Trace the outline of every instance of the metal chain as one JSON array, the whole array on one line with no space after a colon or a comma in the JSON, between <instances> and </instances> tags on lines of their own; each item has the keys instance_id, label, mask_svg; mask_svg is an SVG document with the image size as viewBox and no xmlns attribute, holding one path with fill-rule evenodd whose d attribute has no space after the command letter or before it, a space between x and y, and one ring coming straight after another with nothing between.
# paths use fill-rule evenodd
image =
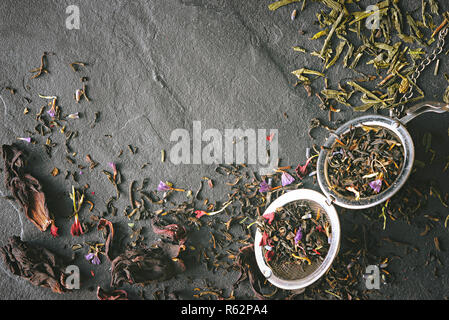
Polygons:
<instances>
[{"instance_id":1,"label":"metal chain","mask_svg":"<svg viewBox=\"0 0 449 320\"><path fill-rule=\"evenodd\" d=\"M449 31L449 27L446 27L440 31L437 45L433 52L420 62L416 67L413 73L410 78L411 82L416 84L417 80L426 67L432 63L443 50L445 43L445 39ZM405 103L412 98L414 93L413 90L415 88L411 84L408 91L403 95L399 101L401 105L392 110L392 115L399 117L403 112L405 108Z\"/></svg>"}]
</instances>

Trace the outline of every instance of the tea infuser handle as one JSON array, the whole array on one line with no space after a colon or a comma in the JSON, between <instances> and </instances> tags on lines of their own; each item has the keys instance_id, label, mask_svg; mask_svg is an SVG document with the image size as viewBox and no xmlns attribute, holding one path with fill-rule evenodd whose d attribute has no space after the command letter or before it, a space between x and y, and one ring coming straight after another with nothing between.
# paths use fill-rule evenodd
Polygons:
<instances>
[{"instance_id":1,"label":"tea infuser handle","mask_svg":"<svg viewBox=\"0 0 449 320\"><path fill-rule=\"evenodd\" d=\"M405 125L406 124L415 118L421 115L421 114L430 112L439 113L449 112L449 105L445 103L441 102L422 102L408 109L405 116L399 119L400 122Z\"/></svg>"}]
</instances>

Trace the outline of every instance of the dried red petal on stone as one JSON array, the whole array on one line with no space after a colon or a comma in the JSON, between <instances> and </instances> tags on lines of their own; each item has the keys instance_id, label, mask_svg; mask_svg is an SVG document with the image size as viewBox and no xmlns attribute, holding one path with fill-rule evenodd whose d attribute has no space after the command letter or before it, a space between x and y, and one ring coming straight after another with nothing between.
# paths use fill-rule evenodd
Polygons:
<instances>
[{"instance_id":1,"label":"dried red petal on stone","mask_svg":"<svg viewBox=\"0 0 449 320\"><path fill-rule=\"evenodd\" d=\"M52 236L56 238L57 237L59 236L58 231L59 228L55 226L57 225L54 224L54 221L51 225L51 229L50 231Z\"/></svg>"},{"instance_id":2,"label":"dried red petal on stone","mask_svg":"<svg viewBox=\"0 0 449 320\"><path fill-rule=\"evenodd\" d=\"M199 210L198 210L194 212L196 214L196 218L198 219L205 215L207 215L207 212Z\"/></svg>"},{"instance_id":3,"label":"dried red petal on stone","mask_svg":"<svg viewBox=\"0 0 449 320\"><path fill-rule=\"evenodd\" d=\"M84 232L82 228L82 227L77 215L75 216L75 220L71 227L71 232L72 236L79 236L85 233Z\"/></svg>"},{"instance_id":4,"label":"dried red petal on stone","mask_svg":"<svg viewBox=\"0 0 449 320\"><path fill-rule=\"evenodd\" d=\"M103 230L107 230L107 232L105 236L106 237L105 248L105 254L110 261L112 261L113 260L110 253L110 247L111 247L114 236L114 228L112 222L106 219L102 218L101 218L98 224L97 229L98 231Z\"/></svg>"},{"instance_id":5,"label":"dried red petal on stone","mask_svg":"<svg viewBox=\"0 0 449 320\"><path fill-rule=\"evenodd\" d=\"M185 227L177 224L172 224L164 226L159 226L157 225L155 220L153 220L152 223L152 228L154 233L161 235L173 241L179 242L179 244L181 244L185 243L186 239L186 231Z\"/></svg>"},{"instance_id":6,"label":"dried red petal on stone","mask_svg":"<svg viewBox=\"0 0 449 320\"><path fill-rule=\"evenodd\" d=\"M128 295L126 291L124 290L119 290L107 291L98 286L97 291L97 298L100 300L128 300Z\"/></svg>"}]
</instances>

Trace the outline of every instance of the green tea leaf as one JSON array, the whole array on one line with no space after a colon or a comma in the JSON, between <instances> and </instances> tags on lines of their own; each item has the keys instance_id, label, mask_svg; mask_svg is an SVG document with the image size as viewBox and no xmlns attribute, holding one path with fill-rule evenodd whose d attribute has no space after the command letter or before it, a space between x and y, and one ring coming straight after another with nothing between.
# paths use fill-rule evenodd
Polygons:
<instances>
[{"instance_id":1,"label":"green tea leaf","mask_svg":"<svg viewBox=\"0 0 449 320\"><path fill-rule=\"evenodd\" d=\"M304 53L306 53L306 50L305 49L298 46L293 46L295 47L292 47L294 51Z\"/></svg>"},{"instance_id":2,"label":"green tea leaf","mask_svg":"<svg viewBox=\"0 0 449 320\"><path fill-rule=\"evenodd\" d=\"M291 72L301 81L309 81L309 79L308 78L304 76L304 74L309 75L317 75L315 76L325 77L325 75L323 73L316 71L304 68L302 68Z\"/></svg>"},{"instance_id":3,"label":"green tea leaf","mask_svg":"<svg viewBox=\"0 0 449 320\"><path fill-rule=\"evenodd\" d=\"M339 58L342 52L343 51L346 44L346 41L341 41L338 46L337 46L335 55L333 59L326 65L325 69L327 69L334 65Z\"/></svg>"},{"instance_id":4,"label":"green tea leaf","mask_svg":"<svg viewBox=\"0 0 449 320\"><path fill-rule=\"evenodd\" d=\"M292 3L302 1L300 0L281 0L276 2L275 2L268 5L269 10L274 11L281 7Z\"/></svg>"},{"instance_id":5,"label":"green tea leaf","mask_svg":"<svg viewBox=\"0 0 449 320\"><path fill-rule=\"evenodd\" d=\"M324 29L324 30L318 32L309 39L311 40L315 40L320 38L328 34L328 29Z\"/></svg>"}]
</instances>

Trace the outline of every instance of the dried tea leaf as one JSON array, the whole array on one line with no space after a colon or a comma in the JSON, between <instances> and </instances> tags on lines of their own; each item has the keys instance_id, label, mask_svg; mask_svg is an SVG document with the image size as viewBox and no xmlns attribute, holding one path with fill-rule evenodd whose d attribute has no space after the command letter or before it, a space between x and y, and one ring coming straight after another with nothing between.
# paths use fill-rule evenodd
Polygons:
<instances>
[{"instance_id":1,"label":"dried tea leaf","mask_svg":"<svg viewBox=\"0 0 449 320\"><path fill-rule=\"evenodd\" d=\"M445 103L449 103L449 86L448 86L445 91L443 95L443 100ZM446 81L447 79L449 82L449 75L445 74Z\"/></svg>"},{"instance_id":2,"label":"dried tea leaf","mask_svg":"<svg viewBox=\"0 0 449 320\"><path fill-rule=\"evenodd\" d=\"M309 39L311 40L315 40L320 38L328 34L329 32L328 28L318 32Z\"/></svg>"},{"instance_id":3,"label":"dried tea leaf","mask_svg":"<svg viewBox=\"0 0 449 320\"><path fill-rule=\"evenodd\" d=\"M305 49L298 46L296 46L292 47L293 50L297 52L306 53L306 50Z\"/></svg>"},{"instance_id":4,"label":"dried tea leaf","mask_svg":"<svg viewBox=\"0 0 449 320\"><path fill-rule=\"evenodd\" d=\"M281 0L276 2L275 2L268 5L269 10L274 11L281 7L292 3L302 1L300 0Z\"/></svg>"},{"instance_id":5,"label":"dried tea leaf","mask_svg":"<svg viewBox=\"0 0 449 320\"><path fill-rule=\"evenodd\" d=\"M435 15L438 15L439 8L438 4L436 0L429 0L430 10L431 8L431 13Z\"/></svg>"},{"instance_id":6,"label":"dried tea leaf","mask_svg":"<svg viewBox=\"0 0 449 320\"><path fill-rule=\"evenodd\" d=\"M123 283L146 285L155 281L163 281L172 278L177 274L184 271L185 267L182 261L172 256L174 249L167 246L160 245L150 248L140 248L129 250L115 258L112 262L111 269L111 287L119 286Z\"/></svg>"},{"instance_id":7,"label":"dried tea leaf","mask_svg":"<svg viewBox=\"0 0 449 320\"><path fill-rule=\"evenodd\" d=\"M325 76L323 73L316 71L304 68L302 68L292 72L300 81L307 82L310 80L305 76L303 75L313 75L322 77L326 77Z\"/></svg>"},{"instance_id":8,"label":"dried tea leaf","mask_svg":"<svg viewBox=\"0 0 449 320\"><path fill-rule=\"evenodd\" d=\"M59 173L59 169L55 167L52 171L51 174L53 177L57 176Z\"/></svg>"},{"instance_id":9,"label":"dried tea leaf","mask_svg":"<svg viewBox=\"0 0 449 320\"><path fill-rule=\"evenodd\" d=\"M347 42L345 41L340 41L339 45L337 46L335 55L333 59L326 65L325 69L329 69L330 67L334 65L339 58Z\"/></svg>"},{"instance_id":10,"label":"dried tea leaf","mask_svg":"<svg viewBox=\"0 0 449 320\"><path fill-rule=\"evenodd\" d=\"M324 43L320 53L320 55L324 60L325 54L325 53L336 30L337 28L340 24L347 13L343 10L339 10L340 13L338 17L333 24L331 30L330 30ZM339 4L338 4L338 5L342 6Z\"/></svg>"}]
</instances>

